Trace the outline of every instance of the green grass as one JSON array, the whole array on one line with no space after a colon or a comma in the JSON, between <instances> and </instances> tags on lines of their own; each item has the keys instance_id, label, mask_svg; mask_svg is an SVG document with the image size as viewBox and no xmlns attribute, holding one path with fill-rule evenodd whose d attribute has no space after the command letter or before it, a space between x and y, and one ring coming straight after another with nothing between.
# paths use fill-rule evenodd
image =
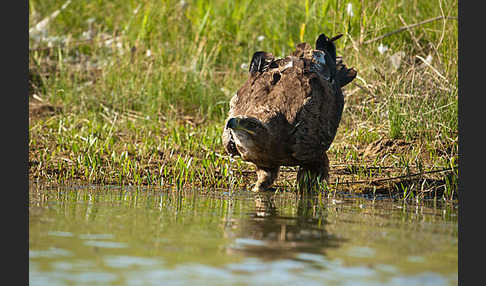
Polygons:
<instances>
[{"instance_id":1,"label":"green grass","mask_svg":"<svg viewBox=\"0 0 486 286\"><path fill-rule=\"evenodd\" d=\"M178 188L194 187L238 188L247 186L254 178L251 165L240 160L230 161L223 150L220 137L230 98L247 78L247 70L242 67L256 50L265 50L284 57L301 41L313 44L320 33L345 35L337 44L338 55L342 55L346 64L358 70L358 78L345 88L345 108L337 136L329 152L331 163L331 187L348 188L346 184L336 183L389 178L419 173L412 182L391 180L393 186L424 194L439 191L442 197L449 199L457 195L458 136L457 127L457 19L457 1L337 1L149 1L72 1L51 20L42 33L30 32L29 73L31 111L29 129L29 174L31 179L53 184L82 183L154 185ZM31 28L60 8L65 1L29 1L29 24ZM372 39L400 28L439 16L450 18L430 22L368 43ZM293 186L294 171L282 172L277 185L285 189ZM404 143L390 145L370 154L363 151L380 140ZM390 63L389 57L398 52L405 53L397 70ZM33 112L43 106L54 107L54 112ZM383 55L378 50L380 44L389 48ZM370 185L358 185L361 191L373 189ZM353 17L347 13L348 2L352 5ZM358 166L357 171L346 171L347 166ZM444 172L425 173L446 168L453 168ZM423 64L429 55L430 64Z\"/></svg>"}]
</instances>

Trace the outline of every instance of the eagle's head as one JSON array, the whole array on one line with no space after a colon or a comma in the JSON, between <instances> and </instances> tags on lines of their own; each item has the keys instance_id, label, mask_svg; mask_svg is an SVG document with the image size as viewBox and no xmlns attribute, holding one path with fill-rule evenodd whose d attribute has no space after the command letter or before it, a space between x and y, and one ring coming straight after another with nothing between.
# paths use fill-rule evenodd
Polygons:
<instances>
[{"instance_id":1,"label":"eagle's head","mask_svg":"<svg viewBox=\"0 0 486 286\"><path fill-rule=\"evenodd\" d=\"M264 153L268 144L269 134L267 127L259 120L253 117L233 117L228 119L225 128L229 130L231 135L230 144L235 144L232 147L236 149L242 158L251 159L255 155L260 156L262 151Z\"/></svg>"}]
</instances>

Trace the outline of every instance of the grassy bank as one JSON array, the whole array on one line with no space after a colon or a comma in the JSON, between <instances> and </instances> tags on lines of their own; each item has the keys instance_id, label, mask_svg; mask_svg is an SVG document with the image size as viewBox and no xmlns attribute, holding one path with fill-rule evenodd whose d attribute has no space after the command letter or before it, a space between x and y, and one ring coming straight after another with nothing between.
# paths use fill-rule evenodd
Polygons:
<instances>
[{"instance_id":1,"label":"grassy bank","mask_svg":"<svg viewBox=\"0 0 486 286\"><path fill-rule=\"evenodd\" d=\"M255 50L266 50L278 56L288 55L299 42L313 43L321 32L331 35L345 33L337 43L338 54L342 55L346 64L358 70L358 78L345 88L345 108L337 136L329 152L331 163L330 190L350 190L356 192L390 192L409 198L431 195L453 200L457 193L458 157L457 108L457 1L337 1L139 1L53 1L29 1L30 48L29 53L29 176L31 180L51 184L82 183L148 185L176 187L247 187L254 178L252 166L238 159L232 160L224 153L220 137L230 98L247 78L247 65ZM284 168L276 185L285 190L294 188L295 169Z\"/></svg>"}]
</instances>

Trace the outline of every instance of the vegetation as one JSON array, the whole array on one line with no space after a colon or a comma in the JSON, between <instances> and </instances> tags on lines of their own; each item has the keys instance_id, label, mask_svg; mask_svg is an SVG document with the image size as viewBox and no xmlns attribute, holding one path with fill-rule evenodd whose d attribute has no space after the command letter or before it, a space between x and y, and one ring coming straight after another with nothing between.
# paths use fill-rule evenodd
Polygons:
<instances>
[{"instance_id":1,"label":"vegetation","mask_svg":"<svg viewBox=\"0 0 486 286\"><path fill-rule=\"evenodd\" d=\"M331 167L331 182L322 188L330 192L346 190L367 193L386 192L408 200L432 196L449 200L457 199L458 155L457 106L457 52L458 46L457 1L448 0L426 1L411 0L363 1L254 1L250 0L222 1L195 0L191 1L94 1L29 1L29 176L31 181L52 184L102 184L159 186L174 188L245 188L254 180L253 167L237 158L229 158L223 150L220 137L230 98L247 78L247 66L253 53L258 50L270 51L277 56L286 56L300 42L314 43L320 32L328 35L345 34L337 43L338 55L342 55L345 63L358 70L358 78L345 88L345 108L337 136L329 152ZM276 184L279 190L294 190L295 168L284 168Z\"/></svg>"}]
</instances>

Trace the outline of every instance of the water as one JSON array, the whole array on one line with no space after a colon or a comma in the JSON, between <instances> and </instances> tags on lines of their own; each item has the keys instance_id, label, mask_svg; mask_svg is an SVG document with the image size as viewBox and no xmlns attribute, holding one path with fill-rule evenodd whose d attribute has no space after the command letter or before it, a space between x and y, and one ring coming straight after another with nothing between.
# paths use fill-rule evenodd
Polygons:
<instances>
[{"instance_id":1,"label":"water","mask_svg":"<svg viewBox=\"0 0 486 286\"><path fill-rule=\"evenodd\" d=\"M299 198L292 194L257 195L247 192L233 192L231 196L222 192L203 193L105 187L43 189L32 185L29 197L29 285L290 285L458 285L458 241L457 208L452 205L438 205L433 203L407 204L392 201L345 197L321 198Z\"/></svg>"}]
</instances>

